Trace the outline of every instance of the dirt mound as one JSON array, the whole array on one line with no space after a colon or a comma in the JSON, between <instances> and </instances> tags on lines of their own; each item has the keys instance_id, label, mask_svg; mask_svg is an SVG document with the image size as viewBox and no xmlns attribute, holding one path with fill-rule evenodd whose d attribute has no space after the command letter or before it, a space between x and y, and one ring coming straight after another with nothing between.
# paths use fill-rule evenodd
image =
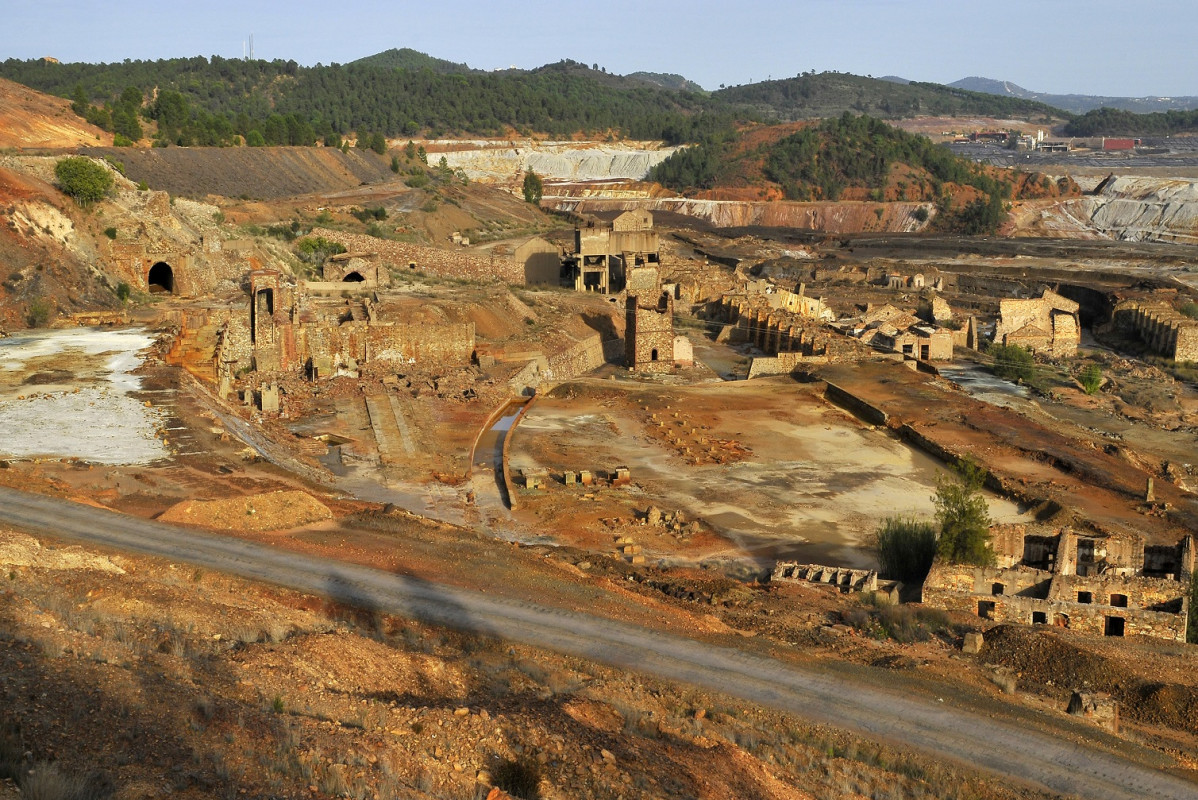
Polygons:
<instances>
[{"instance_id":1,"label":"dirt mound","mask_svg":"<svg viewBox=\"0 0 1198 800\"><path fill-rule=\"evenodd\" d=\"M110 158L123 163L126 175L135 182L145 182L150 188L188 197L204 197L209 195L263 199L273 199L320 192L341 191L393 177L387 161L373 153L353 150L345 154L335 148L313 147L154 148L146 149L92 147L84 150L87 155Z\"/></svg>"},{"instance_id":2,"label":"dirt mound","mask_svg":"<svg viewBox=\"0 0 1198 800\"><path fill-rule=\"evenodd\" d=\"M112 136L75 115L66 99L50 96L5 79L0 79L0 148L65 148L101 144L111 144Z\"/></svg>"},{"instance_id":3,"label":"dirt mound","mask_svg":"<svg viewBox=\"0 0 1198 800\"><path fill-rule=\"evenodd\" d=\"M242 497L206 501L188 500L180 502L163 512L160 517L161 521L228 530L255 531L285 530L332 518L332 512L316 499L301 491L280 491Z\"/></svg>"},{"instance_id":4,"label":"dirt mound","mask_svg":"<svg viewBox=\"0 0 1198 800\"><path fill-rule=\"evenodd\" d=\"M1011 668L1022 674L1021 683L1042 686L1050 685L1064 689L1086 686L1096 689L1107 691L1126 682L1131 676L1121 675L1118 665L1099 655L1089 652L1058 636L1024 627L1002 625L988 632L980 656L982 660Z\"/></svg>"},{"instance_id":5,"label":"dirt mound","mask_svg":"<svg viewBox=\"0 0 1198 800\"><path fill-rule=\"evenodd\" d=\"M1053 633L1016 626L1002 625L988 632L980 656L982 661L1007 667L1018 672L1020 686L1042 694L1056 694L1081 687L1109 693L1117 699L1125 716L1139 722L1198 733L1198 691L1195 687L1146 679L1115 659L1094 652Z\"/></svg>"}]
</instances>

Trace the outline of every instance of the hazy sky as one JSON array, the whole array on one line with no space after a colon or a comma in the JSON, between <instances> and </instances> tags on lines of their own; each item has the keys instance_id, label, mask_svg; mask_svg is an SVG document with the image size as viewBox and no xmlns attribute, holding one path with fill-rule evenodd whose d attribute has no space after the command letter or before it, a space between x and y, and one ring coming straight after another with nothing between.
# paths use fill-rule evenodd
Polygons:
<instances>
[{"instance_id":1,"label":"hazy sky","mask_svg":"<svg viewBox=\"0 0 1198 800\"><path fill-rule=\"evenodd\" d=\"M293 59L302 64L344 63L394 47L407 47L478 68L532 67L569 58L622 74L640 70L679 73L709 88L827 70L948 83L972 75L1009 80L1035 91L1111 95L1198 95L1198 1L1189 0L816 0L716 2L709 0L508 1L472 0L360 0L353 2L218 0L101 3L93 0L0 0L0 58L56 57L63 61L113 61L201 55L240 57L251 32L256 58Z\"/></svg>"}]
</instances>

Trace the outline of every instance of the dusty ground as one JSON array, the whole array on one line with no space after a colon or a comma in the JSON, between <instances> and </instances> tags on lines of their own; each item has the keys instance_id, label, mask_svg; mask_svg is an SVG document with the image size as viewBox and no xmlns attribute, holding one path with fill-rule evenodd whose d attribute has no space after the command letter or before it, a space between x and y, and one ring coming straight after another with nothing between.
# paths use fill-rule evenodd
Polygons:
<instances>
[{"instance_id":1,"label":"dusty ground","mask_svg":"<svg viewBox=\"0 0 1198 800\"><path fill-rule=\"evenodd\" d=\"M512 473L540 468L550 471L546 492L519 491L520 504L544 529L550 520L566 542L599 550L612 546L613 537L631 536L649 558L740 560L769 569L776 559L872 566L865 542L883 516L930 516L934 509L931 500L942 464L823 400L822 387L782 378L654 389L623 380L567 383L536 401L510 437ZM605 476L619 464L631 468L633 485L595 490L562 484L562 471L588 469ZM687 522L698 522L697 531L645 524L645 514L651 505L667 512L680 511ZM991 516L1003 522L1024 519L1015 504L993 497Z\"/></svg>"},{"instance_id":2,"label":"dusty ground","mask_svg":"<svg viewBox=\"0 0 1198 800\"><path fill-rule=\"evenodd\" d=\"M59 771L103 782L120 798L157 796L164 784L177 796L372 797L455 798L484 797L489 782L512 787L528 776L543 798L754 797L770 798L968 795L981 798L1032 798L1040 795L984 779L960 768L934 764L892 746L859 741L773 712L732 703L718 696L403 620L373 617L326 602L141 558L107 557L71 548L46 548L19 534L0 533L0 554L7 567L0 667L8 677L0 692L17 732L0 737L0 768L11 770L55 760Z\"/></svg>"}]
</instances>

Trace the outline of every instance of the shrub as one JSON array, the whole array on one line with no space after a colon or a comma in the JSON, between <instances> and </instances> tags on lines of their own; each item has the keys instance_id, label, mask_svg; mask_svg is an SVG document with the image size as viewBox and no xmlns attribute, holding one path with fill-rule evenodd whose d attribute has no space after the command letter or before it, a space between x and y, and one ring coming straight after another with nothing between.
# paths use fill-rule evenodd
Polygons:
<instances>
[{"instance_id":1,"label":"shrub","mask_svg":"<svg viewBox=\"0 0 1198 800\"><path fill-rule=\"evenodd\" d=\"M419 189L428 186L430 182L429 176L424 171L418 171L405 180L405 184L409 187Z\"/></svg>"},{"instance_id":2,"label":"shrub","mask_svg":"<svg viewBox=\"0 0 1198 800\"><path fill-rule=\"evenodd\" d=\"M309 263L320 264L331 255L347 252L345 247L338 243L319 236L305 238L299 241L296 248L301 259Z\"/></svg>"},{"instance_id":3,"label":"shrub","mask_svg":"<svg viewBox=\"0 0 1198 800\"><path fill-rule=\"evenodd\" d=\"M131 294L131 286L126 282L121 281L117 286L115 292L117 296L122 302L127 302Z\"/></svg>"},{"instance_id":4,"label":"shrub","mask_svg":"<svg viewBox=\"0 0 1198 800\"><path fill-rule=\"evenodd\" d=\"M104 234L110 239L114 241L117 237L118 230L114 227L109 227L104 230Z\"/></svg>"},{"instance_id":5,"label":"shrub","mask_svg":"<svg viewBox=\"0 0 1198 800\"><path fill-rule=\"evenodd\" d=\"M1091 395L1095 394L1101 386L1103 378L1101 369L1095 364L1091 364L1084 368L1080 375L1079 380L1086 394Z\"/></svg>"},{"instance_id":6,"label":"shrub","mask_svg":"<svg viewBox=\"0 0 1198 800\"><path fill-rule=\"evenodd\" d=\"M985 351L993 360L991 370L996 376L1009 380L1020 380L1027 384L1035 378L1035 363L1032 353L1028 350L1017 345L1005 345L993 344Z\"/></svg>"},{"instance_id":7,"label":"shrub","mask_svg":"<svg viewBox=\"0 0 1198 800\"><path fill-rule=\"evenodd\" d=\"M926 577L936 552L937 544L936 528L933 522L900 517L891 517L886 519L873 535L872 545L877 557L881 574L908 583L921 583Z\"/></svg>"},{"instance_id":8,"label":"shrub","mask_svg":"<svg viewBox=\"0 0 1198 800\"><path fill-rule=\"evenodd\" d=\"M1192 319L1198 319L1198 303L1194 302L1185 302L1180 308L1180 313Z\"/></svg>"},{"instance_id":9,"label":"shrub","mask_svg":"<svg viewBox=\"0 0 1198 800\"><path fill-rule=\"evenodd\" d=\"M913 216L918 222L922 223L927 221L929 217L929 210L924 206L920 206L913 211Z\"/></svg>"},{"instance_id":10,"label":"shrub","mask_svg":"<svg viewBox=\"0 0 1198 800\"><path fill-rule=\"evenodd\" d=\"M31 301L27 313L27 322L30 327L36 328L44 326L49 321L52 310L49 301L42 297L38 297Z\"/></svg>"},{"instance_id":11,"label":"shrub","mask_svg":"<svg viewBox=\"0 0 1198 800\"><path fill-rule=\"evenodd\" d=\"M85 206L102 199L111 191L114 181L111 173L99 163L85 157L69 157L61 160L55 165L55 177L64 192L75 199L78 204Z\"/></svg>"}]
</instances>

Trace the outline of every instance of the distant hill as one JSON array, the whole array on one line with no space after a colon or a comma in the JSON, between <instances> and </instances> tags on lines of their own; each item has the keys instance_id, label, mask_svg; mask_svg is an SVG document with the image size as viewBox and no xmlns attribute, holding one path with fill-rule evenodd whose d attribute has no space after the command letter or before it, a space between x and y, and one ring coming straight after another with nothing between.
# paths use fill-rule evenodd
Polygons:
<instances>
[{"instance_id":1,"label":"distant hill","mask_svg":"<svg viewBox=\"0 0 1198 800\"><path fill-rule=\"evenodd\" d=\"M1011 82L979 77L968 77L948 85L958 88L976 92L1041 102L1077 114L1082 114L1100 108L1110 108L1137 113L1162 112L1172 110L1189 110L1198 109L1198 96L1168 97L1131 97L1097 96L1074 94L1054 94L1031 91Z\"/></svg>"},{"instance_id":2,"label":"distant hill","mask_svg":"<svg viewBox=\"0 0 1198 800\"><path fill-rule=\"evenodd\" d=\"M869 116L845 115L817 122L791 123L750 128L728 138L678 150L651 171L650 179L693 197L718 198L733 194L757 198L833 202L843 200L866 201L877 203L896 201L937 204L937 228L972 235L993 233L1006 218L1005 202L1012 197L1023 199L1076 193L1076 185L1067 179L1061 184L1031 173L1014 173L987 167L953 155L948 148Z\"/></svg>"},{"instance_id":3,"label":"distant hill","mask_svg":"<svg viewBox=\"0 0 1198 800\"><path fill-rule=\"evenodd\" d=\"M397 49L393 48L374 55L355 60L350 64L388 69L401 69L418 70L427 68L437 73L446 74L465 74L483 72L472 68L464 63L456 63L435 57L407 48Z\"/></svg>"},{"instance_id":4,"label":"distant hill","mask_svg":"<svg viewBox=\"0 0 1198 800\"><path fill-rule=\"evenodd\" d=\"M153 98L138 107L157 124L156 144L194 146L233 145L239 138L250 144L285 145L340 144L342 135L379 134L389 137L474 135L502 137L512 132L558 136L581 134L664 140L673 144L697 141L716 128L730 128L735 120L751 117L696 93L675 91L566 60L527 71L483 72L408 50L392 50L349 64L302 66L293 61L233 60L214 56L104 64L50 63L41 59L0 61L0 75L46 93L74 99L83 107L114 105L127 90L135 98Z\"/></svg>"},{"instance_id":5,"label":"distant hill","mask_svg":"<svg viewBox=\"0 0 1198 800\"><path fill-rule=\"evenodd\" d=\"M705 92L702 86L680 75L671 73L640 72L629 73L626 77L636 79L668 89L678 91Z\"/></svg>"},{"instance_id":6,"label":"distant hill","mask_svg":"<svg viewBox=\"0 0 1198 800\"><path fill-rule=\"evenodd\" d=\"M843 112L864 113L885 118L900 118L928 115L935 116L961 114L1017 119L1068 118L1069 114L1043 103L1010 96L1005 97L929 83L914 82L900 83L892 79L870 78L845 73L825 72L819 74L809 73L795 77L723 89L712 94L718 99L787 121L838 116Z\"/></svg>"}]
</instances>

